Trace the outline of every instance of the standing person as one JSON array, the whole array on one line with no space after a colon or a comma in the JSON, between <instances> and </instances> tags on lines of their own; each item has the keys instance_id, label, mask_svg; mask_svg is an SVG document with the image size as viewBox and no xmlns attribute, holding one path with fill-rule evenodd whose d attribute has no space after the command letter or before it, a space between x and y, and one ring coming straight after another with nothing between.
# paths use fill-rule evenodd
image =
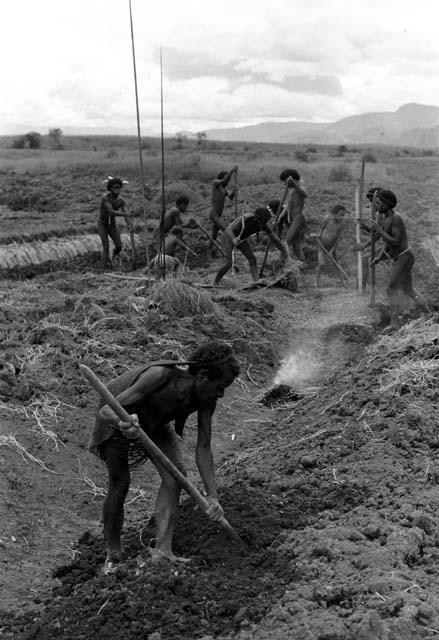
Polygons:
<instances>
[{"instance_id":1,"label":"standing person","mask_svg":"<svg viewBox=\"0 0 439 640\"><path fill-rule=\"evenodd\" d=\"M371 220L370 225L371 232L378 234L384 241L384 247L373 262L376 264L383 260L389 259L393 261L393 269L386 290L390 305L391 319L391 328L399 328L398 315L400 311L400 296L398 292L399 288L415 302L416 306L428 312L428 305L416 292L413 288L412 279L412 270L415 260L414 254L409 246L405 224L400 214L394 210L397 203L397 199L392 190L380 189L377 198L377 211L384 216L383 227L377 221Z\"/></svg>"},{"instance_id":2,"label":"standing person","mask_svg":"<svg viewBox=\"0 0 439 640\"><path fill-rule=\"evenodd\" d=\"M318 250L318 264L316 272L316 279L315 283L316 287L320 287L320 278L323 270L327 263L328 257L324 250L331 254L337 262L337 257L336 248L342 234L344 218L346 211L345 207L341 205L336 205L331 208L330 213L323 224L318 237L319 241ZM344 284L343 277L340 271L339 273L340 280L342 285Z\"/></svg>"},{"instance_id":3,"label":"standing person","mask_svg":"<svg viewBox=\"0 0 439 640\"><path fill-rule=\"evenodd\" d=\"M280 175L280 180L290 187L287 204L284 213L286 217L288 228L286 236L286 242L292 252L298 260L304 261L303 245L306 222L303 212L306 198L309 196L299 173L294 169L284 169Z\"/></svg>"},{"instance_id":4,"label":"standing person","mask_svg":"<svg viewBox=\"0 0 439 640\"><path fill-rule=\"evenodd\" d=\"M163 231L165 236L175 226L183 227L188 225L182 221L181 214L183 214L187 211L189 204L189 198L185 195L181 195L177 197L173 207L166 212L164 218L164 227ZM157 251L160 251L160 222L154 231L154 238Z\"/></svg>"},{"instance_id":5,"label":"standing person","mask_svg":"<svg viewBox=\"0 0 439 640\"><path fill-rule=\"evenodd\" d=\"M231 348L223 343L212 341L199 346L191 355L188 362L156 361L126 372L112 381L107 387L131 416L131 422L122 422L107 404L100 403L89 449L105 461L109 479L108 490L103 507L104 533L107 551L104 573L111 572L122 559L121 533L124 519L124 504L130 483L130 471L144 463L149 456L138 440L139 428L143 430L181 472L185 473L180 442L188 415L198 413L198 435L195 458L210 504L207 514L214 521L220 520L224 513L218 499L211 441L212 418L216 408L217 401L239 373L239 364ZM162 480L157 499L155 513L156 529L155 546L152 556L165 558L172 561L185 560L174 556L172 549L172 541L180 492L180 487L174 478L160 465L154 463Z\"/></svg>"},{"instance_id":6,"label":"standing person","mask_svg":"<svg viewBox=\"0 0 439 640\"><path fill-rule=\"evenodd\" d=\"M257 262L251 245L249 241L250 236L263 230L281 253L284 261L288 261L288 254L287 249L270 227L269 222L271 214L267 207L260 207L255 210L253 214L245 214L235 219L226 229L223 235L223 244L226 255L226 262L219 270L215 278L214 284L218 285L221 280L224 276L233 266L233 252L237 247L246 258L249 264L251 274L254 281L258 280L258 275Z\"/></svg>"},{"instance_id":7,"label":"standing person","mask_svg":"<svg viewBox=\"0 0 439 640\"><path fill-rule=\"evenodd\" d=\"M365 290L369 278L370 262L370 253L368 252L362 254L362 290ZM371 209L375 193L379 193L382 189L381 187L372 187L367 192L366 197L370 204L369 208ZM371 239L370 239L363 243L356 245L356 250L364 251L366 249L370 247ZM371 231L370 227L362 221L360 221L360 227L370 235ZM382 227L384 219L382 213L377 221ZM375 231L374 236L374 241L380 240L380 237Z\"/></svg>"},{"instance_id":8,"label":"standing person","mask_svg":"<svg viewBox=\"0 0 439 640\"><path fill-rule=\"evenodd\" d=\"M113 264L110 258L109 251L109 236L114 243L113 260L121 252L122 244L119 230L116 223L116 216L122 216L127 220L129 216L125 199L119 195L123 186L123 180L117 178L110 178L107 182L107 193L101 200L97 222L97 228L102 244L103 251L102 258L102 263L103 269L107 268L112 268Z\"/></svg>"},{"instance_id":9,"label":"standing person","mask_svg":"<svg viewBox=\"0 0 439 640\"><path fill-rule=\"evenodd\" d=\"M212 230L211 235L214 241L216 240L220 230L224 232L226 228L226 226L222 218L226 196L232 201L235 196L234 189L230 194L227 190L227 187L232 177L237 171L237 166L234 166L229 172L225 171L221 171L213 182L211 201L211 209L209 217L212 222ZM214 246L210 241L209 246L212 255L214 251Z\"/></svg>"}]
</instances>

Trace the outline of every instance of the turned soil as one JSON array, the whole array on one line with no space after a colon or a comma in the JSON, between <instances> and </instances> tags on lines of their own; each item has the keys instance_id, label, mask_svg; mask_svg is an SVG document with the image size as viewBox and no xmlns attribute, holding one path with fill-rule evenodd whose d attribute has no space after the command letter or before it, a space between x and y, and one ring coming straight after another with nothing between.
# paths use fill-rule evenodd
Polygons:
<instances>
[{"instance_id":1,"label":"turned soil","mask_svg":"<svg viewBox=\"0 0 439 640\"><path fill-rule=\"evenodd\" d=\"M138 283L101 273L92 257L65 263L46 273L11 273L1 281L2 347L0 377L1 448L0 489L2 522L0 549L2 600L0 607L0 637L22 639L101 639L110 638L266 640L400 640L434 638L439 634L438 519L439 500L438 431L439 323L437 315L437 270L432 256L421 248L432 227L437 208L434 176L436 165L422 164L423 184L415 176L413 160L399 166L393 181L415 213L408 226L417 258L414 275L416 287L426 296L434 312L429 318L408 309L401 330L389 333L383 285L388 271L378 272L378 305L374 308L351 287L339 287L334 273L325 274L322 290L313 288L314 248L309 246L307 267L301 271L298 292L275 289L241 290L250 283L246 262L237 255L238 274L225 277L223 288L208 288L220 259L189 261L183 278L214 302L213 313L177 317L163 305L150 305L150 290L138 289ZM220 497L226 516L243 540L242 546L230 540L183 496L175 537L175 553L192 558L188 565L152 561L149 551L155 534L151 516L158 479L150 464L135 473L128 498L123 540L125 559L113 576L102 576L104 549L100 519L106 479L102 464L85 450L98 400L79 374L78 363L86 363L105 381L149 359L174 356L184 359L201 340L218 339L232 344L241 362L241 374L219 404L214 427L214 448ZM185 433L185 458L190 479L200 486L193 455L197 426L191 417ZM354 280L353 230L350 226L342 246L343 265ZM317 228L321 218L314 203L309 226ZM253 197L266 201L263 188L254 188ZM319 199L324 200L323 186L314 185ZM124 261L116 275L123 276L128 266ZM204 241L191 232L194 245ZM272 253L269 274L278 258ZM265 248L257 250L259 263Z\"/></svg>"}]
</instances>

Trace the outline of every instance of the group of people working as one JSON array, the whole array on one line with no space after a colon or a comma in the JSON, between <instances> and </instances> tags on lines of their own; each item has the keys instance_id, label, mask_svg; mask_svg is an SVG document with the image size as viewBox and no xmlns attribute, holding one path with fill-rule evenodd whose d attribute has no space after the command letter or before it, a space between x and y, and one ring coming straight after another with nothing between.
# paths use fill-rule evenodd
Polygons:
<instances>
[{"instance_id":1,"label":"group of people working","mask_svg":"<svg viewBox=\"0 0 439 640\"><path fill-rule=\"evenodd\" d=\"M272 200L264 207L258 207L253 212L239 214L227 225L224 219L225 199L233 200L236 196L236 185L229 191L229 186L238 169L235 165L230 171L221 171L212 182L211 208L209 215L211 225L208 249L212 257L218 248L224 256L224 262L215 275L214 284L218 285L222 279L234 266L234 254L237 249L246 257L254 282L259 277L254 249L250 238L263 232L267 237L267 242L274 245L281 253L281 263L285 264L291 256L300 261L305 259L303 248L305 240L315 241L317 245L317 265L315 281L316 286L320 286L322 272L328 264L336 266L342 284L345 275L338 262L337 247L343 230L346 208L340 204L333 205L318 234L305 235L306 227L304 208L308 194L300 175L295 169L286 169L281 172L280 179L284 186L283 200ZM376 241L382 240L383 244L374 261L374 265L386 259L394 262L387 289L388 299L395 318L399 311L399 288L418 305L427 307L412 287L412 269L415 259L408 242L405 222L396 210L397 198L393 192L380 186L369 190L367 198L375 208L377 219L361 223L362 229ZM150 266L164 269L168 273L178 273L182 266L176 254L179 247L190 253L194 253L183 241L184 227L193 226L193 220L184 221L182 216L186 213L189 206L189 198L185 195L180 195L164 217L161 230L157 226L154 236L157 253ZM111 178L107 183L107 193L101 200L98 218L98 230L102 243L104 269L112 264L109 253L109 237L114 241L113 259L120 253L122 246L116 218L122 215L130 225L130 214L125 200L120 194L124 182L118 178ZM366 281L369 270L369 258L365 257L363 273ZM357 250L365 249L372 240L360 245ZM217 241L221 232L221 246Z\"/></svg>"}]
</instances>

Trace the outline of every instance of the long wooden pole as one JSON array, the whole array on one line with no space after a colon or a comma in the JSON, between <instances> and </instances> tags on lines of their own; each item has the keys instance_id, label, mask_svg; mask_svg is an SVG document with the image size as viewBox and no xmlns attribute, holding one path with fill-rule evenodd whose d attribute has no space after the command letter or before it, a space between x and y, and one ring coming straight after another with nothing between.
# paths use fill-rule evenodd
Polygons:
<instances>
[{"instance_id":1,"label":"long wooden pole","mask_svg":"<svg viewBox=\"0 0 439 640\"><path fill-rule=\"evenodd\" d=\"M158 271L157 276L158 277L162 276L165 281L166 277L165 246L165 229L164 225L165 221L166 206L165 197L165 164L164 141L164 136L163 89L163 72L162 49L160 46L160 101L161 107L160 111L161 129L161 182L162 204L159 229L160 236L159 247L159 258L157 262Z\"/></svg>"},{"instance_id":2,"label":"long wooden pole","mask_svg":"<svg viewBox=\"0 0 439 640\"><path fill-rule=\"evenodd\" d=\"M225 252L222 248L204 228L195 220L195 224L198 229L208 238L217 249L224 257L226 256Z\"/></svg>"},{"instance_id":3,"label":"long wooden pole","mask_svg":"<svg viewBox=\"0 0 439 640\"><path fill-rule=\"evenodd\" d=\"M361 190L358 185L355 190L355 213L356 217L355 221L356 235L356 239L357 247L361 244L361 195L360 197ZM357 286L360 296L363 292L363 267L362 250L361 248L357 248Z\"/></svg>"},{"instance_id":4,"label":"long wooden pole","mask_svg":"<svg viewBox=\"0 0 439 640\"><path fill-rule=\"evenodd\" d=\"M134 35L131 0L129 0L130 27L131 31L132 52L134 80L135 94L137 125L138 148L139 156L139 164L141 187L141 194L143 214L145 241L146 253L147 273L149 278L149 251L148 244L147 221L147 212L146 208L144 171L143 162L141 137L140 118L138 94L138 89L136 63Z\"/></svg>"},{"instance_id":5,"label":"long wooden pole","mask_svg":"<svg viewBox=\"0 0 439 640\"><path fill-rule=\"evenodd\" d=\"M275 225L277 224L281 213L289 190L288 183L285 188L284 192L275 217ZM269 239L266 248L264 256L259 273L259 277L262 277L263 275L269 252L271 244L271 239Z\"/></svg>"},{"instance_id":6,"label":"long wooden pole","mask_svg":"<svg viewBox=\"0 0 439 640\"><path fill-rule=\"evenodd\" d=\"M375 258L375 233L373 229L371 229L370 242L371 242L370 247L370 306L375 306L375 291L376 287L375 268L374 260ZM371 219L376 222L376 207L377 191L375 191L373 197L371 205Z\"/></svg>"},{"instance_id":7,"label":"long wooden pole","mask_svg":"<svg viewBox=\"0 0 439 640\"><path fill-rule=\"evenodd\" d=\"M180 485L195 501L205 514L209 507L209 503L187 478L179 471L169 459L147 435L142 429L139 429L139 439L142 446L148 453L151 457L153 461L165 468ZM83 376L99 394L106 404L108 404L120 419L125 422L131 422L131 417L110 391L99 379L90 368L80 363L79 368ZM218 522L235 541L242 543L241 539L233 528L223 516Z\"/></svg>"}]
</instances>

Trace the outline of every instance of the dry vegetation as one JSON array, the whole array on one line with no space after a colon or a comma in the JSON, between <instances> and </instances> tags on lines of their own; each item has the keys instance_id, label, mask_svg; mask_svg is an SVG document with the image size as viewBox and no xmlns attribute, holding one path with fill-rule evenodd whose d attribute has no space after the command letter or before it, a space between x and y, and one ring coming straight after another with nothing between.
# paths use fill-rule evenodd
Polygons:
<instances>
[{"instance_id":1,"label":"dry vegetation","mask_svg":"<svg viewBox=\"0 0 439 640\"><path fill-rule=\"evenodd\" d=\"M0 513L4 523L0 538L2 600L0 634L11 639L108 638L267 640L419 640L439 635L438 526L438 431L439 326L437 316L412 318L395 334L381 335L382 306L372 311L353 289L312 288L316 249L307 245L307 268L301 272L299 291L237 289L250 282L246 263L238 256L239 274L225 278L224 290L195 286L209 283L220 261L207 262L204 237L188 228L187 240L200 256L188 258L182 280L170 280L147 287L144 276L123 280L130 266L126 257L114 278L100 272L93 251L80 257L57 255L49 262L5 269L0 289L0 417ZM78 373L77 363L85 362L105 381L150 358L185 358L204 339L219 339L233 345L241 362L241 375L220 404L215 424L215 448L221 496L228 518L248 543L244 551L235 549L186 502L180 512L177 553L194 555L190 567L153 566L144 558L153 533L149 520L157 480L149 466L136 475L128 499L125 537L128 560L120 576L107 578L99 576L103 550L100 519L106 479L103 468L85 450L97 398ZM183 149L167 141L167 193L170 200L183 191L191 197L190 215L206 225L212 175L221 169L239 164L240 207L258 206L279 195L279 172L286 166L297 166L311 194L306 209L310 231L317 231L330 206L339 201L351 209L363 151L374 154L366 169L366 185L384 184L397 192L417 257L414 282L438 311L436 263L422 245L436 233L438 157L386 148L350 149L183 141ZM94 218L105 175L118 173L131 182L126 191L134 209L141 210L135 139L65 138L63 150L11 149L7 139L0 149L0 253L14 241L26 255L46 239L62 236L70 243L94 231ZM160 210L160 162L158 141L144 140L146 179L152 188L147 217L155 218ZM342 265L355 279L354 221L348 220L340 252ZM279 372L290 389L278 403L262 404ZM188 425L186 458L190 477L198 482L191 450L196 437L193 420ZM380 302L387 272L377 272ZM143 219L138 219L139 242L143 234ZM324 285L332 285L334 274L328 273ZM226 209L227 220L235 209Z\"/></svg>"}]
</instances>

